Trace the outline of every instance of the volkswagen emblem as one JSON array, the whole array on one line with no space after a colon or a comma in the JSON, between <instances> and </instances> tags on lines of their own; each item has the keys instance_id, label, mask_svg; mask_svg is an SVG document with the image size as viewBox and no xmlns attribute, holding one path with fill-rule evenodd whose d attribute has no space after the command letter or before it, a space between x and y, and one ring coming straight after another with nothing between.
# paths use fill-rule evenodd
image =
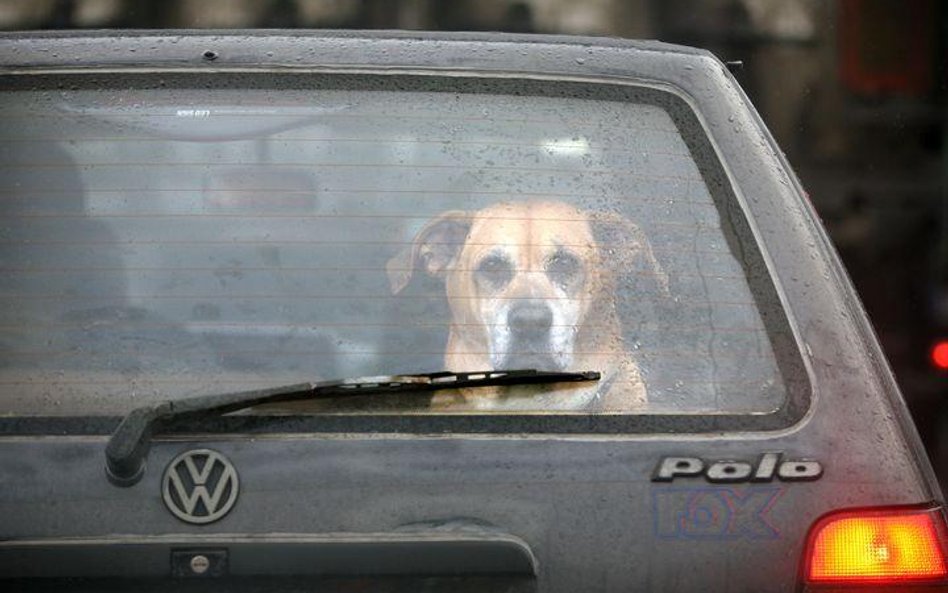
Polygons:
<instances>
[{"instance_id":1,"label":"volkswagen emblem","mask_svg":"<svg viewBox=\"0 0 948 593\"><path fill-rule=\"evenodd\" d=\"M207 524L218 520L229 512L237 500L239 485L237 473L231 462L218 452L208 449L197 449L184 452L173 459L166 468L162 481L162 497L167 508L178 518L191 524Z\"/></svg>"}]
</instances>

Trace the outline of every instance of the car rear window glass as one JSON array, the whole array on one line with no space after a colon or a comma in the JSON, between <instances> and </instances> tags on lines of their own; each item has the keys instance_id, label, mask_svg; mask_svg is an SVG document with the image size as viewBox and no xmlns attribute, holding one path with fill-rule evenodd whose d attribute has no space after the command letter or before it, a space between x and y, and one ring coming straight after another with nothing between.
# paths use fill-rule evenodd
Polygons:
<instances>
[{"instance_id":1,"label":"car rear window glass","mask_svg":"<svg viewBox=\"0 0 948 593\"><path fill-rule=\"evenodd\" d=\"M667 91L633 86L604 99L575 86L560 92L520 92L517 83L411 88L394 83L337 85L330 78L309 88L150 88L11 91L0 94L0 269L0 410L9 415L109 415L159 400L305 381L435 371L522 368L601 371L600 383L443 393L394 408L379 400L322 403L294 410L315 412L603 414L746 414L771 412L783 406L788 392L774 344L775 299L761 297L756 256L734 226L734 190L708 171L714 155L696 153L703 131L681 98Z\"/></svg>"}]
</instances>

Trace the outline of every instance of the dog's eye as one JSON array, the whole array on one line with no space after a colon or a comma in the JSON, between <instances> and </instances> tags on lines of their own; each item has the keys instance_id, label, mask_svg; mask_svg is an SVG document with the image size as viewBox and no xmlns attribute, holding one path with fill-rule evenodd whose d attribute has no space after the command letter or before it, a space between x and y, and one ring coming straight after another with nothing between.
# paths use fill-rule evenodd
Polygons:
<instances>
[{"instance_id":1,"label":"dog's eye","mask_svg":"<svg viewBox=\"0 0 948 593\"><path fill-rule=\"evenodd\" d=\"M506 285L513 278L513 272L511 264L508 260L500 256L492 255L481 261L477 268L477 275L478 279L484 282L491 288L500 288Z\"/></svg>"},{"instance_id":2,"label":"dog's eye","mask_svg":"<svg viewBox=\"0 0 948 593\"><path fill-rule=\"evenodd\" d=\"M570 286L582 278L582 267L578 258L570 253L563 251L557 251L549 260L546 267L547 274L553 282L564 287Z\"/></svg>"}]
</instances>

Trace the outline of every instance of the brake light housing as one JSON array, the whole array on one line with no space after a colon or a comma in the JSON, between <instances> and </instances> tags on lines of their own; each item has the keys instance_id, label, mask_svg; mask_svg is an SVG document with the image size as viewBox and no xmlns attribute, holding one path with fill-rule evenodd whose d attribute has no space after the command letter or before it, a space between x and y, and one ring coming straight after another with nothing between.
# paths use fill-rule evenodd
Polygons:
<instances>
[{"instance_id":1,"label":"brake light housing","mask_svg":"<svg viewBox=\"0 0 948 593\"><path fill-rule=\"evenodd\" d=\"M942 508L929 506L849 510L833 513L822 518L811 528L806 545L803 580L808 590L856 590L868 585L879 587L899 587L917 585L929 587L935 585L948 587L948 527Z\"/></svg>"}]
</instances>

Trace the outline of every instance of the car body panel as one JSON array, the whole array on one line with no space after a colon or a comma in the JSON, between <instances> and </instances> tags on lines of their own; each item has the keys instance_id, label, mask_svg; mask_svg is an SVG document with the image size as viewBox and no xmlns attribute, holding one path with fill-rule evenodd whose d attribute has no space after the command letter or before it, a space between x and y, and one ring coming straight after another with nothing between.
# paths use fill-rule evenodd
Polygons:
<instances>
[{"instance_id":1,"label":"car body panel","mask_svg":"<svg viewBox=\"0 0 948 593\"><path fill-rule=\"evenodd\" d=\"M349 429L327 431L302 419L256 425L238 417L203 433L196 427L155 436L143 480L129 488L116 488L105 479L103 449L117 418L0 418L0 566L10 576L34 576L30 552L59 542L108 541L123 547L158 536L186 549L194 541L226 548L248 535L309 537L344 542L359 534L397 534L418 530L444 535L497 534L523 542L534 559L538 590L796 591L806 531L822 514L841 508L934 503L942 497L900 396L858 300L795 177L727 68L707 52L650 42L539 36L340 32L145 34L12 34L0 37L0 75L23 77L94 72L107 85L129 71L158 76L178 72L214 73L228 71L266 77L268 72L371 73L571 80L592 84L662 84L687 97L709 135L739 199L729 215L747 217L767 265L760 273L770 277L782 302L810 383L809 405L802 415L770 430L742 431L718 428L684 433L658 426L636 434L559 428L551 417L548 431L511 432L508 424L470 419L472 429L447 432L432 419L429 430L360 431L358 419L345 421ZM210 448L230 458L240 476L241 492L234 508L225 518L205 526L186 525L169 513L160 499L162 472L173 457L191 448ZM698 475L660 484L650 477L666 456L756 462L767 452L781 452L784 458L818 460L824 472L817 480L713 483ZM149 560L132 552L119 567L102 564L93 575L142 575ZM347 572L327 560L325 573ZM296 571L282 564L273 573Z\"/></svg>"}]
</instances>

